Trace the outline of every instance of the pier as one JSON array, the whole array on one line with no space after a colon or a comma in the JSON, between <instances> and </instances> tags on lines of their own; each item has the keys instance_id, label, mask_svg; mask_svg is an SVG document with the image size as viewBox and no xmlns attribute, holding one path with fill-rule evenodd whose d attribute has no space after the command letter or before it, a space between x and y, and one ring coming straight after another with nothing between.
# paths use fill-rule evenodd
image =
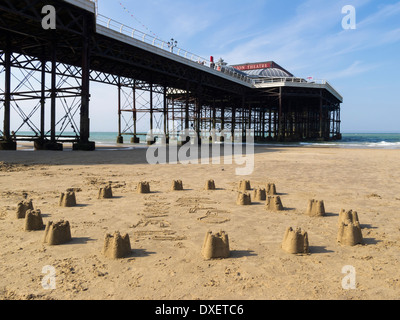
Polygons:
<instances>
[{"instance_id":1,"label":"pier","mask_svg":"<svg viewBox=\"0 0 400 320\"><path fill-rule=\"evenodd\" d=\"M138 124L145 121L148 130L164 133L167 141L185 130L224 132L233 132L251 130L256 142L273 141L302 141L319 140L324 141L341 139L340 127L341 123L340 108L344 98L325 80L304 79L296 77L273 61L232 66L209 58L203 58L99 14L93 1L85 0L34 0L26 1L0 0L0 122L0 150L16 150L18 141L33 141L36 150L63 150L63 143L73 143L73 150L93 151L96 146L90 139L90 112L96 113L96 106L90 103L90 83L97 82L107 84L118 90L118 99L112 107L118 112L118 133L117 142L123 143L127 136L133 144L139 142ZM47 30L42 27L42 8L49 5L56 9L56 28ZM229 137L217 137L219 142L227 142ZM28 129L32 134L22 134Z\"/></svg>"}]
</instances>

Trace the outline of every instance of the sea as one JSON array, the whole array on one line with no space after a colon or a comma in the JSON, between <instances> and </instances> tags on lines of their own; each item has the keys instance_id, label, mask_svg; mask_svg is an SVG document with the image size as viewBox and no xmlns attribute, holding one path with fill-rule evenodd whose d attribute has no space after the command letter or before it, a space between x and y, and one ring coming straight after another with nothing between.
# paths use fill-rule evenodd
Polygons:
<instances>
[{"instance_id":1,"label":"sea","mask_svg":"<svg viewBox=\"0 0 400 320\"><path fill-rule=\"evenodd\" d=\"M400 149L400 133L342 133L342 140L338 141L322 142L306 142L284 143L280 142L256 143L256 145L270 146L304 147L320 147L343 148L381 149ZM89 139L99 145L114 147L118 145L116 142L118 134L114 132L92 132ZM136 145L131 144L130 141L131 136L124 136L124 147L128 148L132 148ZM140 135L140 139L141 143L145 143L145 135ZM31 132L18 132L22 135L33 135Z\"/></svg>"},{"instance_id":2,"label":"sea","mask_svg":"<svg viewBox=\"0 0 400 320\"><path fill-rule=\"evenodd\" d=\"M323 142L314 143L312 142L308 143L304 142L299 143L299 145L308 146L322 146L331 147L346 148L381 149L400 149L400 133L343 133L342 136L342 140L337 141Z\"/></svg>"},{"instance_id":3,"label":"sea","mask_svg":"<svg viewBox=\"0 0 400 320\"><path fill-rule=\"evenodd\" d=\"M342 140L338 141L322 142L307 142L285 143L264 143L259 145L287 146L310 147L326 147L345 148L390 149L400 149L400 133L344 133L342 136ZM116 144L117 133L93 132L90 139L100 145L108 145L112 146ZM125 145L130 146L130 136L124 137ZM144 136L141 137L141 142L144 142Z\"/></svg>"}]
</instances>

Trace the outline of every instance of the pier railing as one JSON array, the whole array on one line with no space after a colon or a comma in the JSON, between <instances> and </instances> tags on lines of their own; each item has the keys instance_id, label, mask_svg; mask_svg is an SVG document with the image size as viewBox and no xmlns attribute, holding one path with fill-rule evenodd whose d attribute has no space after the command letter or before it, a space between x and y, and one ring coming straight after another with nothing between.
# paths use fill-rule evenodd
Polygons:
<instances>
[{"instance_id":1,"label":"pier railing","mask_svg":"<svg viewBox=\"0 0 400 320\"><path fill-rule=\"evenodd\" d=\"M155 47L169 52L189 60L195 63L211 68L211 63L206 59L188 51L178 47L173 44L159 39L116 21L100 14L97 14L97 24L107 28L125 35L133 39L138 40L151 45ZM246 76L235 72L228 68L222 67L220 68L216 65L214 69L219 71L229 76L233 77L249 84L253 84L253 80Z\"/></svg>"},{"instance_id":2,"label":"pier railing","mask_svg":"<svg viewBox=\"0 0 400 320\"><path fill-rule=\"evenodd\" d=\"M321 85L325 86L325 88L333 93L339 100L343 101L343 98L339 93L327 80L317 79L306 79L293 77L289 77L287 78L271 78L253 79L253 85L255 86L265 84L284 83L288 84L292 83L296 83L308 85Z\"/></svg>"},{"instance_id":3,"label":"pier railing","mask_svg":"<svg viewBox=\"0 0 400 320\"><path fill-rule=\"evenodd\" d=\"M323 85L327 84L327 81L325 80L319 80L321 79L315 80L317 79L309 80L304 79L302 78L290 77L288 78L270 78L254 79L253 81L256 86L256 84L271 83L279 83L283 82L300 83L304 83L319 84Z\"/></svg>"}]
</instances>

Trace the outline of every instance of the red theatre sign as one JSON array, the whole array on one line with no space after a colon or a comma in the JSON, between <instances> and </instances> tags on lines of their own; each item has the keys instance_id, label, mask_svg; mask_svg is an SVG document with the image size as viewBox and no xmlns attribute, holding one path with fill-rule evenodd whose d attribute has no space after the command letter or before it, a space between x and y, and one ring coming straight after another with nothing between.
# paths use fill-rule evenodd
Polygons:
<instances>
[{"instance_id":1,"label":"red theatre sign","mask_svg":"<svg viewBox=\"0 0 400 320\"><path fill-rule=\"evenodd\" d=\"M272 65L271 62L266 62L268 63L261 63L249 64L243 65L233 66L234 68L240 71L252 70L261 69L271 68Z\"/></svg>"}]
</instances>

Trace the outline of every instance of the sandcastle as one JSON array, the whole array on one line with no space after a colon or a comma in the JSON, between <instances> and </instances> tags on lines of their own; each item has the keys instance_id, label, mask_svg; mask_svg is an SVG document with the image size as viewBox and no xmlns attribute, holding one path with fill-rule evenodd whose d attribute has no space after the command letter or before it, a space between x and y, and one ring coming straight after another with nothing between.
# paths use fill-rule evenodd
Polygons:
<instances>
[{"instance_id":1,"label":"sandcastle","mask_svg":"<svg viewBox=\"0 0 400 320\"><path fill-rule=\"evenodd\" d=\"M325 216L325 210L324 201L322 201L311 199L313 200L309 200L307 208L306 214L310 216L320 217Z\"/></svg>"},{"instance_id":2,"label":"sandcastle","mask_svg":"<svg viewBox=\"0 0 400 320\"><path fill-rule=\"evenodd\" d=\"M266 191L268 195L272 196L277 195L276 186L274 183L268 183L266 186Z\"/></svg>"},{"instance_id":3,"label":"sandcastle","mask_svg":"<svg viewBox=\"0 0 400 320\"><path fill-rule=\"evenodd\" d=\"M265 201L267 196L266 197L267 192L266 194L266 189L262 188L256 188L254 191L254 195L253 197L255 201Z\"/></svg>"},{"instance_id":4,"label":"sandcastle","mask_svg":"<svg viewBox=\"0 0 400 320\"><path fill-rule=\"evenodd\" d=\"M69 222L61 220L60 222L54 223L51 221L47 223L44 237L43 242L48 244L49 245L59 245L67 243L71 241L72 240Z\"/></svg>"},{"instance_id":5,"label":"sandcastle","mask_svg":"<svg viewBox=\"0 0 400 320\"><path fill-rule=\"evenodd\" d=\"M280 211L284 210L284 208L282 204L281 199L279 196L268 196L266 203L266 208L267 210L276 211Z\"/></svg>"},{"instance_id":6,"label":"sandcastle","mask_svg":"<svg viewBox=\"0 0 400 320\"><path fill-rule=\"evenodd\" d=\"M172 191L183 191L183 184L181 180L174 180L172 183L172 188L171 186Z\"/></svg>"},{"instance_id":7,"label":"sandcastle","mask_svg":"<svg viewBox=\"0 0 400 320\"><path fill-rule=\"evenodd\" d=\"M224 231L220 231L220 232L214 235L210 230L206 235L204 241L202 249L202 253L203 257L207 260L216 259L222 259L230 257L229 239L228 235Z\"/></svg>"},{"instance_id":8,"label":"sandcastle","mask_svg":"<svg viewBox=\"0 0 400 320\"><path fill-rule=\"evenodd\" d=\"M239 205L245 206L247 205L251 205L251 195L247 193L244 193L240 192L237 197L236 204Z\"/></svg>"},{"instance_id":9,"label":"sandcastle","mask_svg":"<svg viewBox=\"0 0 400 320\"><path fill-rule=\"evenodd\" d=\"M338 235L337 240L341 245L348 246L354 246L359 244L363 244L363 238L360 223L358 222L353 223L351 220L347 219L346 221L342 221L339 227Z\"/></svg>"},{"instance_id":10,"label":"sandcastle","mask_svg":"<svg viewBox=\"0 0 400 320\"><path fill-rule=\"evenodd\" d=\"M22 201L18 203L17 207L17 211L16 213L17 219L24 219L28 210L34 210L32 200L28 200L30 201Z\"/></svg>"},{"instance_id":11,"label":"sandcastle","mask_svg":"<svg viewBox=\"0 0 400 320\"><path fill-rule=\"evenodd\" d=\"M342 209L340 213L339 214L339 226L348 220L354 224L359 223L358 213L357 212L352 210L348 211Z\"/></svg>"},{"instance_id":12,"label":"sandcastle","mask_svg":"<svg viewBox=\"0 0 400 320\"><path fill-rule=\"evenodd\" d=\"M99 199L109 199L113 198L112 188L111 185L109 185L99 189L98 198Z\"/></svg>"},{"instance_id":13,"label":"sandcastle","mask_svg":"<svg viewBox=\"0 0 400 320\"><path fill-rule=\"evenodd\" d=\"M240 180L238 187L239 191L247 191L251 190L251 185L250 181L246 180L242 180L241 182Z\"/></svg>"},{"instance_id":14,"label":"sandcastle","mask_svg":"<svg viewBox=\"0 0 400 320\"><path fill-rule=\"evenodd\" d=\"M25 231L36 231L41 230L45 227L44 226L40 210L29 210L26 212L25 221Z\"/></svg>"},{"instance_id":15,"label":"sandcastle","mask_svg":"<svg viewBox=\"0 0 400 320\"><path fill-rule=\"evenodd\" d=\"M110 234L106 234L104 242L103 253L107 257L111 259L121 259L127 257L131 252L131 248L130 239L128 234L122 235L118 232L116 232L112 235Z\"/></svg>"},{"instance_id":16,"label":"sandcastle","mask_svg":"<svg viewBox=\"0 0 400 320\"><path fill-rule=\"evenodd\" d=\"M215 183L215 181L213 180L208 180L205 185L205 190L216 190Z\"/></svg>"},{"instance_id":17,"label":"sandcastle","mask_svg":"<svg viewBox=\"0 0 400 320\"><path fill-rule=\"evenodd\" d=\"M301 230L301 228L297 228L295 231L292 227L290 227L286 229L286 230L282 244L282 249L288 253L293 254L308 254L309 252L309 245L308 236L307 232Z\"/></svg>"},{"instance_id":18,"label":"sandcastle","mask_svg":"<svg viewBox=\"0 0 400 320\"><path fill-rule=\"evenodd\" d=\"M76 200L75 192L73 191L67 191L66 193L62 193L60 197L59 204L59 206L64 207L73 207L77 205Z\"/></svg>"},{"instance_id":19,"label":"sandcastle","mask_svg":"<svg viewBox=\"0 0 400 320\"><path fill-rule=\"evenodd\" d=\"M148 194L152 191L150 191L150 186L149 182L145 182L147 181L143 182L139 182L137 188L137 193L142 194Z\"/></svg>"}]
</instances>

